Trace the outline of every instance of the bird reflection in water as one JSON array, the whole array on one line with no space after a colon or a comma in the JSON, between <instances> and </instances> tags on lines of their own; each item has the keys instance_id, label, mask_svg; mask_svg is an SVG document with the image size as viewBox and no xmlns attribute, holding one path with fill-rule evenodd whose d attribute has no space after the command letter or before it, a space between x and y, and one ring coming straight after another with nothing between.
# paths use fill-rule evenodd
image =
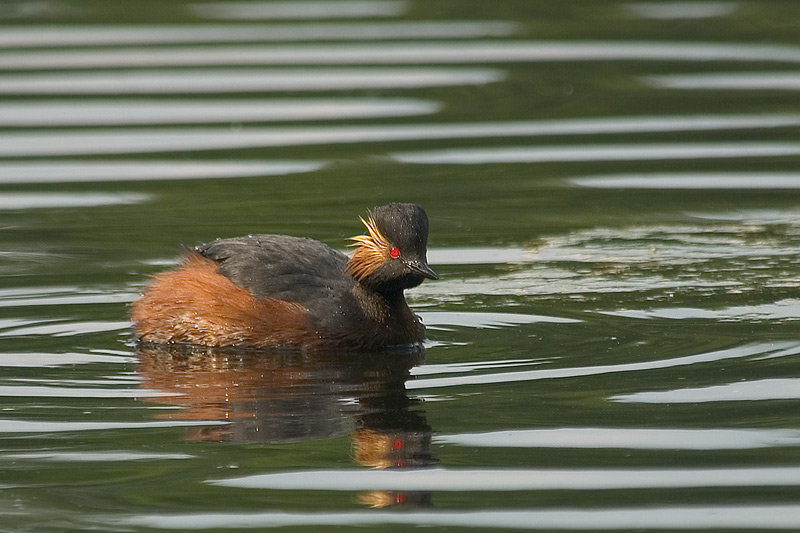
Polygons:
<instances>
[{"instance_id":1,"label":"bird reflection in water","mask_svg":"<svg viewBox=\"0 0 800 533\"><path fill-rule=\"evenodd\" d=\"M294 350L246 350L142 343L138 348L139 361L138 370L144 388L170 393L150 400L158 403L178 406L179 409L159 413L157 418L210 421L210 426L190 429L186 438L196 441L261 442L282 443L325 439L350 434L353 442L353 457L357 463L376 469L399 468L423 468L435 464L431 451L431 430L417 400L410 398L405 388L411 368L424 361L424 349L370 353L314 352ZM372 507L430 505L430 493L373 491L359 495L359 502Z\"/></svg>"}]
</instances>

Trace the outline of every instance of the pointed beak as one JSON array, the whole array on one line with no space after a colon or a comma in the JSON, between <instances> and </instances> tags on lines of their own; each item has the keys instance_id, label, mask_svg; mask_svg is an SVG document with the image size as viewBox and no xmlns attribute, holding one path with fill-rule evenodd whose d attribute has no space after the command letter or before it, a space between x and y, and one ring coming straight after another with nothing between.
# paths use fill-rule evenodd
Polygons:
<instances>
[{"instance_id":1,"label":"pointed beak","mask_svg":"<svg viewBox=\"0 0 800 533\"><path fill-rule=\"evenodd\" d=\"M413 271L419 274L428 279L434 280L439 279L437 275L425 262L417 261L406 263L409 268Z\"/></svg>"}]
</instances>

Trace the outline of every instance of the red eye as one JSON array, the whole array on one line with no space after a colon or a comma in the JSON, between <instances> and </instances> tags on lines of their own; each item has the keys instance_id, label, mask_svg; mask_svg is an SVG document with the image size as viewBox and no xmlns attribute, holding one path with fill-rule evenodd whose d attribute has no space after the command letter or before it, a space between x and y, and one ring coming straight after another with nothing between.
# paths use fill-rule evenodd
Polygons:
<instances>
[{"instance_id":1,"label":"red eye","mask_svg":"<svg viewBox=\"0 0 800 533\"><path fill-rule=\"evenodd\" d=\"M389 255L393 258L398 258L400 255L400 250L396 247L392 247L389 252Z\"/></svg>"}]
</instances>

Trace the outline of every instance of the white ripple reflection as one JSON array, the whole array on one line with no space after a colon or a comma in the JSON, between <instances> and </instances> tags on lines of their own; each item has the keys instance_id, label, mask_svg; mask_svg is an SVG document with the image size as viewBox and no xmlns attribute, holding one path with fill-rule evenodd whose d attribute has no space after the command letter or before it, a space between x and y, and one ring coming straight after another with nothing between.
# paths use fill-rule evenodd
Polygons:
<instances>
[{"instance_id":1,"label":"white ripple reflection","mask_svg":"<svg viewBox=\"0 0 800 533\"><path fill-rule=\"evenodd\" d=\"M150 199L151 195L136 193L26 193L4 192L0 198L0 210L20 210L48 208L94 207L116 205L126 205L143 203Z\"/></svg>"},{"instance_id":2,"label":"white ripple reflection","mask_svg":"<svg viewBox=\"0 0 800 533\"><path fill-rule=\"evenodd\" d=\"M418 88L448 86L481 85L501 81L506 77L502 70L479 68L397 68L389 69L376 68L252 69L187 69L163 71L155 70L134 70L118 72L86 72L0 75L0 94L192 94L296 91L313 92L336 90Z\"/></svg>"},{"instance_id":3,"label":"white ripple reflection","mask_svg":"<svg viewBox=\"0 0 800 533\"><path fill-rule=\"evenodd\" d=\"M8 329L0 332L0 337L14 337L36 335L44 335L56 337L72 336L122 330L130 327L130 322L126 321L72 321L68 322L51 323L42 325L30 326Z\"/></svg>"},{"instance_id":4,"label":"white ripple reflection","mask_svg":"<svg viewBox=\"0 0 800 533\"><path fill-rule=\"evenodd\" d=\"M214 421L210 423L206 421L176 420L171 420L140 422L83 421L79 422L12 419L0 419L0 433L50 433L85 431L154 428L218 425L226 423L221 421ZM166 395L158 391L148 391L147 396L158 395Z\"/></svg>"},{"instance_id":5,"label":"white ripple reflection","mask_svg":"<svg viewBox=\"0 0 800 533\"><path fill-rule=\"evenodd\" d=\"M547 362L546 360L526 359L507 359L503 360L473 361L462 363L446 363L436 364L430 363L412 368L409 373L414 376L424 376L438 374L462 373L497 369L501 369L539 365Z\"/></svg>"},{"instance_id":6,"label":"white ripple reflection","mask_svg":"<svg viewBox=\"0 0 800 533\"><path fill-rule=\"evenodd\" d=\"M95 125L186 124L228 122L242 123L265 121L293 121L412 116L435 113L441 108L437 103L411 99L313 99L205 100L200 99L172 100L41 100L26 102L0 103L0 126L72 126Z\"/></svg>"},{"instance_id":7,"label":"white ripple reflection","mask_svg":"<svg viewBox=\"0 0 800 533\"><path fill-rule=\"evenodd\" d=\"M529 509L434 511L418 511L406 510L395 512L384 510L378 513L369 511L331 512L266 512L240 513L144 514L111 520L114 525L147 527L155 529L186 530L223 529L253 529L296 526L336 526L349 529L360 526L385 527L389 525L402 525L408 527L444 527L465 530L477 528L494 531L501 529L538 530L661 530L668 529L691 530L754 530L775 529L800 530L800 506L790 505L682 506L623 508L609 508Z\"/></svg>"},{"instance_id":8,"label":"white ripple reflection","mask_svg":"<svg viewBox=\"0 0 800 533\"><path fill-rule=\"evenodd\" d=\"M131 356L114 355L93 353L53 353L33 352L31 353L0 353L0 367L18 367L45 368L71 365L104 363L123 364L130 364L137 360Z\"/></svg>"},{"instance_id":9,"label":"white ripple reflection","mask_svg":"<svg viewBox=\"0 0 800 533\"><path fill-rule=\"evenodd\" d=\"M664 391L652 391L613 396L609 399L613 401L627 403L653 403L657 404L680 403L698 403L721 402L780 400L795 400L800 399L800 379L786 378L777 378L752 381L737 382L723 385L695 388L689 388Z\"/></svg>"},{"instance_id":10,"label":"white ripple reflection","mask_svg":"<svg viewBox=\"0 0 800 533\"><path fill-rule=\"evenodd\" d=\"M800 320L800 299L784 299L771 303L742 306L733 306L715 309L680 307L648 309L627 309L612 311L598 311L602 314L627 318L642 319L668 319L672 320L693 319L722 320L745 320L749 321L768 320Z\"/></svg>"},{"instance_id":11,"label":"white ripple reflection","mask_svg":"<svg viewBox=\"0 0 800 533\"><path fill-rule=\"evenodd\" d=\"M660 20L693 19L699 19L721 17L731 15L740 9L742 3L730 1L662 1L652 2L633 2L625 4L621 8L635 16L640 18Z\"/></svg>"},{"instance_id":12,"label":"white ripple reflection","mask_svg":"<svg viewBox=\"0 0 800 533\"><path fill-rule=\"evenodd\" d=\"M800 210L793 208L782 208L762 209L756 208L754 209L735 209L727 211L720 211L698 212L694 211L686 212L688 216L702 220L718 221L729 222L733 221L747 226L766 225L778 224L783 225L800 226Z\"/></svg>"},{"instance_id":13,"label":"white ripple reflection","mask_svg":"<svg viewBox=\"0 0 800 533\"><path fill-rule=\"evenodd\" d=\"M352 491L358 490L423 491L495 491L550 490L598 490L721 487L800 487L800 467L771 468L643 469L451 469L440 468L403 470L357 470L353 469L302 471L252 475L234 478L208 481L211 485L251 489Z\"/></svg>"},{"instance_id":14,"label":"white ripple reflection","mask_svg":"<svg viewBox=\"0 0 800 533\"><path fill-rule=\"evenodd\" d=\"M564 428L498 431L434 436L433 443L475 447L562 448L594 449L605 448L659 450L734 450L789 446L800 446L800 431L783 429L662 429L640 428Z\"/></svg>"},{"instance_id":15,"label":"white ripple reflection","mask_svg":"<svg viewBox=\"0 0 800 533\"><path fill-rule=\"evenodd\" d=\"M2 459L43 461L52 462L114 462L166 460L176 460L191 459L196 457L190 454L170 453L117 452L47 452L15 453L0 455Z\"/></svg>"},{"instance_id":16,"label":"white ripple reflection","mask_svg":"<svg viewBox=\"0 0 800 533\"><path fill-rule=\"evenodd\" d=\"M704 90L782 90L793 91L800 90L800 73L794 72L738 72L736 73L697 74L678 74L646 76L639 78L650 86L661 89Z\"/></svg>"},{"instance_id":17,"label":"white ripple reflection","mask_svg":"<svg viewBox=\"0 0 800 533\"><path fill-rule=\"evenodd\" d=\"M294 41L307 41L422 39L454 39L507 36L518 32L519 25L511 22L489 21L446 21L436 22L421 21L417 22L393 22L302 24L210 24L176 25L168 24L146 25L118 25L20 26L0 27L0 48L21 48L63 46L154 44L216 43Z\"/></svg>"},{"instance_id":18,"label":"white ripple reflection","mask_svg":"<svg viewBox=\"0 0 800 533\"><path fill-rule=\"evenodd\" d=\"M163 397L177 395L173 393L157 390L141 389L137 388L133 389L111 388L113 387L101 388L81 387L71 386L63 387L27 384L29 385L0 385L0 397L25 398L114 398L114 399ZM14 424L14 421L0 420L0 432L19 432L24 425ZM69 423L64 423L64 430L68 430ZM10 430L3 426L10 425ZM108 428L98 427L97 429L110 429ZM78 423L78 427L84 427Z\"/></svg>"},{"instance_id":19,"label":"white ripple reflection","mask_svg":"<svg viewBox=\"0 0 800 533\"><path fill-rule=\"evenodd\" d=\"M408 2L401 0L331 0L327 1L304 0L294 1L198 2L187 5L190 13L198 17L215 19L232 20L275 19L279 20L296 19L327 19L352 18L395 17L403 14L408 8Z\"/></svg>"},{"instance_id":20,"label":"white ripple reflection","mask_svg":"<svg viewBox=\"0 0 800 533\"><path fill-rule=\"evenodd\" d=\"M391 154L398 162L420 164L457 164L461 165L486 164L564 162L615 161L677 160L791 156L800 154L800 143L784 142L700 142L696 143L579 145L483 148L477 147L473 148L401 153Z\"/></svg>"},{"instance_id":21,"label":"white ripple reflection","mask_svg":"<svg viewBox=\"0 0 800 533\"><path fill-rule=\"evenodd\" d=\"M735 223L708 225L694 224L639 225L620 228L609 228L597 227L542 239L536 248L528 254L529 261L569 262L611 264L644 264L655 261L660 265L685 265L717 259L748 259L793 257L796 253L785 237L771 235L762 225L768 222L754 219L745 223Z\"/></svg>"},{"instance_id":22,"label":"white ripple reflection","mask_svg":"<svg viewBox=\"0 0 800 533\"><path fill-rule=\"evenodd\" d=\"M193 150L208 150L423 140L624 133L701 131L718 131L732 129L769 129L800 125L800 115L730 115L712 116L692 115L675 117L634 117L545 121L525 121L470 123L299 127L250 127L239 130L229 128L155 129L138 129L110 128L87 131L82 129L41 132L31 131L0 134L0 156L7 157L126 153L148 153ZM594 161L758 157L793 155L800 153L800 144L785 142L730 142L722 143L623 144L482 148L446 150L391 154L393 158L401 162L431 164L474 164L496 162Z\"/></svg>"},{"instance_id":23,"label":"white ripple reflection","mask_svg":"<svg viewBox=\"0 0 800 533\"><path fill-rule=\"evenodd\" d=\"M194 160L188 161L171 160L155 161L96 161L52 161L40 162L34 161L0 162L0 184L63 183L136 181L255 177L262 176L280 176L289 174L311 172L322 168L325 163L316 161L276 161L210 160Z\"/></svg>"},{"instance_id":24,"label":"white ripple reflection","mask_svg":"<svg viewBox=\"0 0 800 533\"><path fill-rule=\"evenodd\" d=\"M443 326L457 326L484 329L493 329L510 326L543 322L548 323L579 323L580 320L549 316L513 313L483 312L466 312L424 311L420 313L426 326L434 326L434 329L447 329Z\"/></svg>"},{"instance_id":25,"label":"white ripple reflection","mask_svg":"<svg viewBox=\"0 0 800 533\"><path fill-rule=\"evenodd\" d=\"M56 287L29 287L18 289L0 289L0 307L26 307L31 306L89 304L126 303L133 301L137 295L133 292L106 291L79 287ZM32 321L22 321L15 319L11 321L0 320L0 328L32 323Z\"/></svg>"},{"instance_id":26,"label":"white ripple reflection","mask_svg":"<svg viewBox=\"0 0 800 533\"><path fill-rule=\"evenodd\" d=\"M695 173L647 173L576 177L568 180L572 183L583 187L623 189L796 189L800 188L800 173L776 172L752 172L748 173L738 172L724 172L708 173L699 172Z\"/></svg>"},{"instance_id":27,"label":"white ripple reflection","mask_svg":"<svg viewBox=\"0 0 800 533\"><path fill-rule=\"evenodd\" d=\"M450 387L468 385L472 386L479 385L533 381L549 379L563 379L619 373L636 372L655 370L700 364L757 356L781 356L800 353L800 344L792 343L771 343L767 344L754 344L675 358L622 364L559 368L550 368L505 372L484 373L432 378L420 378L407 383L408 390ZM623 397L614 397L619 401Z\"/></svg>"},{"instance_id":28,"label":"white ripple reflection","mask_svg":"<svg viewBox=\"0 0 800 533\"><path fill-rule=\"evenodd\" d=\"M390 43L348 44L240 45L162 47L127 47L88 50L26 51L0 52L0 70L17 70L189 66L276 65L327 65L444 64L591 61L676 61L699 62L715 61L800 63L800 48L791 46L702 42L604 41L516 41L465 40L456 42L427 41Z\"/></svg>"},{"instance_id":29,"label":"white ripple reflection","mask_svg":"<svg viewBox=\"0 0 800 533\"><path fill-rule=\"evenodd\" d=\"M465 296L486 295L497 297L551 296L562 302L565 297L587 299L600 294L622 293L670 296L677 290L702 294L750 291L768 287L796 287L799 283L796 272L796 228L800 223L800 214L794 210L756 210L688 214L693 217L714 220L713 224L674 224L612 228L597 227L539 239L533 246L518 253L498 254L498 263L509 259L515 266L491 276L471 276L452 279L446 277L434 284L424 284L413 290L413 297L443 302L460 302ZM719 319L791 319L797 304L791 298L754 307L693 310L677 310L672 318L680 318L683 312L696 317L713 316ZM635 319L650 316L650 311L635 306L632 310L610 311L630 313ZM669 268L678 268L682 275L678 277L667 274ZM655 309L659 317L672 311ZM771 229L776 224L788 226Z\"/></svg>"},{"instance_id":30,"label":"white ripple reflection","mask_svg":"<svg viewBox=\"0 0 800 533\"><path fill-rule=\"evenodd\" d=\"M435 265L470 265L516 263L527 262L525 249L517 247L458 247L438 248L434 247L428 249L428 259L430 264Z\"/></svg>"}]
</instances>

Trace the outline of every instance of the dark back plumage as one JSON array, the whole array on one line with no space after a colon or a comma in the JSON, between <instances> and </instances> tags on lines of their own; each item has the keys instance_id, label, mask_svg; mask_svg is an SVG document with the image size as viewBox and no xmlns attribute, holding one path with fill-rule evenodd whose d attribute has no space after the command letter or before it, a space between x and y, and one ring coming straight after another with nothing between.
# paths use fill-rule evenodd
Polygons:
<instances>
[{"instance_id":1,"label":"dark back plumage","mask_svg":"<svg viewBox=\"0 0 800 533\"><path fill-rule=\"evenodd\" d=\"M315 240L274 234L261 234L227 239L221 239L196 247L196 252L219 263L218 271L239 286L245 288L256 298L274 298L305 303L311 298L329 298L342 291L349 290L354 283L344 275L347 260L347 256Z\"/></svg>"}]
</instances>

